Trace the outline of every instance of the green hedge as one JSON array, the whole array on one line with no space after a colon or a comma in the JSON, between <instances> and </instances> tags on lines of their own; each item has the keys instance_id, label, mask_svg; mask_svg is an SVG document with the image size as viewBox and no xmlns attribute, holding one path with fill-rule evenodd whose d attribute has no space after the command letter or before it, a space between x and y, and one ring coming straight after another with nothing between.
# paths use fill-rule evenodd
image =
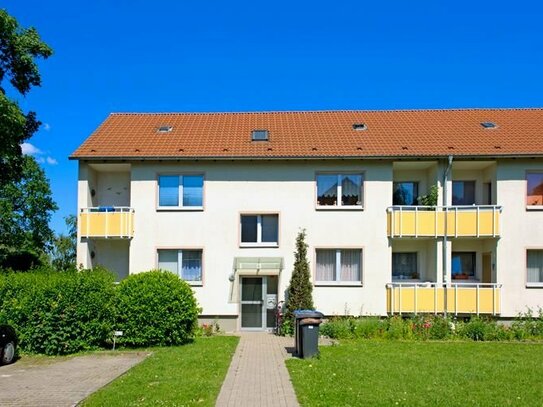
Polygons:
<instances>
[{"instance_id":1,"label":"green hedge","mask_svg":"<svg viewBox=\"0 0 543 407\"><path fill-rule=\"evenodd\" d=\"M171 345L177 345L185 343L192 338L197 327L197 319L199 311L191 286L172 273L155 270L129 276L119 284L116 299L116 322L115 329L123 331L123 336L119 338L119 343L130 346Z\"/></svg>"},{"instance_id":2,"label":"green hedge","mask_svg":"<svg viewBox=\"0 0 543 407\"><path fill-rule=\"evenodd\" d=\"M59 272L45 268L24 273L0 272L0 324L6 323L14 326L19 337L21 350L25 352L58 355L111 346L114 330L122 330L124 334L117 342L128 346L174 345L183 344L194 336L197 325L198 308L191 287L172 273L157 271L145 272L130 276L118 285L114 284L114 275L104 269L85 270L69 272Z\"/></svg>"},{"instance_id":3,"label":"green hedge","mask_svg":"<svg viewBox=\"0 0 543 407\"><path fill-rule=\"evenodd\" d=\"M10 272L0 274L0 323L7 323L15 326L20 342L20 349L27 352L48 354L46 355L67 354L102 346L111 334L113 324L114 276L105 270L101 270L59 273L44 269L23 274Z\"/></svg>"}]
</instances>

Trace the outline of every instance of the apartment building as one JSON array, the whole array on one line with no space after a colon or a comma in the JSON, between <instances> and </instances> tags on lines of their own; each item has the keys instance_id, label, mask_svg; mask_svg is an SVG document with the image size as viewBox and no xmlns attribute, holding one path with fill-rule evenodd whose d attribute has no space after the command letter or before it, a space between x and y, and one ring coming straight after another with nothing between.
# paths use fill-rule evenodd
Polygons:
<instances>
[{"instance_id":1,"label":"apartment building","mask_svg":"<svg viewBox=\"0 0 543 407\"><path fill-rule=\"evenodd\" d=\"M293 266L296 235L305 228L316 307L327 315L379 315L425 313L478 314L510 319L528 308L543 307L543 109L470 109L454 110L283 112L229 113L113 114L70 156L79 162L78 203L78 263L85 267L104 266L114 271L119 278L156 268L170 270L192 285L202 310L201 320L217 319L226 330L263 330L275 326L275 307L285 296Z\"/></svg>"}]
</instances>

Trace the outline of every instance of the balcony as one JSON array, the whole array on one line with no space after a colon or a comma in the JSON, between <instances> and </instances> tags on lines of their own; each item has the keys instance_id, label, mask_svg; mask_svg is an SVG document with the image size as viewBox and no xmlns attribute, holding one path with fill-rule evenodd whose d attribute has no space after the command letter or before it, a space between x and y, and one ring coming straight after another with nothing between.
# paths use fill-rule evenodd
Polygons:
<instances>
[{"instance_id":1,"label":"balcony","mask_svg":"<svg viewBox=\"0 0 543 407\"><path fill-rule=\"evenodd\" d=\"M104 238L129 239L134 236L134 209L127 207L115 207L110 206L104 207L82 208L79 217L79 231L82 238Z\"/></svg>"},{"instance_id":2,"label":"balcony","mask_svg":"<svg viewBox=\"0 0 543 407\"><path fill-rule=\"evenodd\" d=\"M418 206L394 206L387 208L387 235L392 238L413 237L496 237L500 237L500 226L501 206L487 205L485 206L454 206L440 207Z\"/></svg>"},{"instance_id":3,"label":"balcony","mask_svg":"<svg viewBox=\"0 0 543 407\"><path fill-rule=\"evenodd\" d=\"M444 313L446 307L448 313L456 315L461 314L477 314L497 315L501 313L500 298L501 284L458 283L447 286L441 283L392 283L387 285L387 313L392 314Z\"/></svg>"}]
</instances>

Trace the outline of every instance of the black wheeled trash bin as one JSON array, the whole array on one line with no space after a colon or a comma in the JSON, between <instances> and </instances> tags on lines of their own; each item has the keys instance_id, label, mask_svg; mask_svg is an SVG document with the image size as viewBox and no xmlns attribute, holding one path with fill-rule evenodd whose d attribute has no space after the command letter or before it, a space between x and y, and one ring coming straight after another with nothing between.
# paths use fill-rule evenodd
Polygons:
<instances>
[{"instance_id":1,"label":"black wheeled trash bin","mask_svg":"<svg viewBox=\"0 0 543 407\"><path fill-rule=\"evenodd\" d=\"M321 312L312 310L294 310L295 320L295 347L297 356L303 358L309 358L318 354L319 327L324 316Z\"/></svg>"}]
</instances>

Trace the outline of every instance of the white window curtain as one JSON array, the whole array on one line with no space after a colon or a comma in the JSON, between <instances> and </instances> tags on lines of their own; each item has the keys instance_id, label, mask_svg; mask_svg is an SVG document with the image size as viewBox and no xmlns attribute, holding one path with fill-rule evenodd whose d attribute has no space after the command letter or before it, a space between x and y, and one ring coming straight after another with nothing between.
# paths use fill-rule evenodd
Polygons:
<instances>
[{"instance_id":1,"label":"white window curtain","mask_svg":"<svg viewBox=\"0 0 543 407\"><path fill-rule=\"evenodd\" d=\"M543 283L543 250L527 250L527 282L532 283Z\"/></svg>"},{"instance_id":2,"label":"white window curtain","mask_svg":"<svg viewBox=\"0 0 543 407\"><path fill-rule=\"evenodd\" d=\"M341 266L340 281L361 281L360 275L361 265L361 258L359 250L340 250L341 262Z\"/></svg>"},{"instance_id":3,"label":"white window curtain","mask_svg":"<svg viewBox=\"0 0 543 407\"><path fill-rule=\"evenodd\" d=\"M202 255L201 251L197 250L182 250L182 278L187 281L201 281L202 277L201 268L201 259Z\"/></svg>"},{"instance_id":4,"label":"white window curtain","mask_svg":"<svg viewBox=\"0 0 543 407\"><path fill-rule=\"evenodd\" d=\"M316 257L317 262L316 271L316 281L336 281L336 273L335 269L336 263L336 250L317 250Z\"/></svg>"},{"instance_id":5,"label":"white window curtain","mask_svg":"<svg viewBox=\"0 0 543 407\"><path fill-rule=\"evenodd\" d=\"M362 189L362 175L357 175L352 174L350 175L341 175L342 195L342 205L350 206L355 205L361 205L362 201L361 193Z\"/></svg>"}]
</instances>

